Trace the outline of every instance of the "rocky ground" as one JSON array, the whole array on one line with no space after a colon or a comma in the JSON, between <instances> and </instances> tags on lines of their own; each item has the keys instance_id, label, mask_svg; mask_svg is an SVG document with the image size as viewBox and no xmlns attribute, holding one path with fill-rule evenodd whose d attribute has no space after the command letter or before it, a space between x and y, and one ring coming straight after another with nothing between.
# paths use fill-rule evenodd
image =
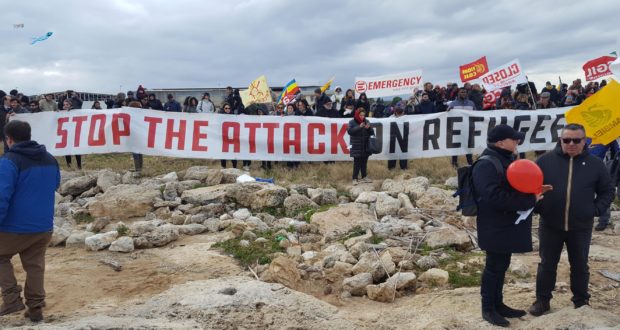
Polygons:
<instances>
[{"instance_id":1,"label":"rocky ground","mask_svg":"<svg viewBox=\"0 0 620 330\"><path fill-rule=\"evenodd\" d=\"M457 202L452 196L453 179L440 186L432 186L427 178L406 176L354 186L346 191L302 185L280 186L261 183L235 183L242 171L192 167L185 171L152 178L140 178L131 173L117 173L107 170L86 173L64 172L57 200L54 237L47 258L46 284L48 295L45 323L35 326L18 314L0 319L3 328L28 329L200 329L471 329L490 328L480 317L479 278L484 256L477 248L475 241L475 219L463 217L453 211ZM538 319L530 316L512 321L511 327L529 329L561 329L620 328L620 283L601 275L600 271L620 272L620 225L594 235L590 254L592 306L576 310L571 307L567 255L562 255L552 312ZM537 253L514 255L504 297L509 305L526 309L534 299ZM620 213L612 212L612 220L620 224ZM25 277L19 265L15 267L21 281Z\"/></svg>"}]
</instances>

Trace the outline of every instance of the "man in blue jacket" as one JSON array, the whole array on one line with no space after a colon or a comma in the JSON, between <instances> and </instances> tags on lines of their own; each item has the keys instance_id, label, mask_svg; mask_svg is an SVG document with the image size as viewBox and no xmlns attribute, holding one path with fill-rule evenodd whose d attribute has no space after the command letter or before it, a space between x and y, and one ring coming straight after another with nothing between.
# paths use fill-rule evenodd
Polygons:
<instances>
[{"instance_id":1,"label":"man in blue jacket","mask_svg":"<svg viewBox=\"0 0 620 330\"><path fill-rule=\"evenodd\" d=\"M511 308L503 303L503 289L505 274L510 264L511 253L522 253L532 251L531 222L530 215L523 221L517 222L520 216L517 212L524 211L534 208L536 201L542 199L542 195L526 194L516 190L508 183L506 175L508 166L516 159L516 149L519 142L524 139L524 133L516 131L510 126L501 123L488 132L487 140L488 146L481 155L489 157L478 160L473 166L473 185L478 207L477 214L477 229L480 248L486 252L486 260L481 282L481 302L483 319L494 325L507 327L510 322L504 318L514 318L526 315L526 311ZM552 188L543 186L543 192Z\"/></svg>"},{"instance_id":2,"label":"man in blue jacket","mask_svg":"<svg viewBox=\"0 0 620 330\"><path fill-rule=\"evenodd\" d=\"M19 253L26 278L24 293L28 310L25 315L35 322L43 320L42 309L45 304L44 276L46 248L52 236L55 192L60 182L59 167L54 157L46 151L45 147L31 140L31 129L29 123L14 120L5 125L4 135L10 150L0 160L0 286L3 300L0 310L0 315L6 315L25 309L20 293L22 288L17 284L10 258Z\"/></svg>"},{"instance_id":3,"label":"man in blue jacket","mask_svg":"<svg viewBox=\"0 0 620 330\"><path fill-rule=\"evenodd\" d=\"M537 206L536 211L540 214L539 235L539 253L541 260L538 266L536 284L536 300L529 310L530 314L538 317L550 310L550 302L555 285L557 274L557 267L564 245L566 245L570 269L570 285L573 295L572 299L575 309L588 304L590 296L588 292L589 274L588 260L594 217L602 215L609 208L614 195L614 191L609 174L602 160L591 154L585 146L586 134L584 127L578 124L569 124L564 127L558 144L555 149L544 154L536 161L543 173L545 184L551 184L554 188Z\"/></svg>"},{"instance_id":4,"label":"man in blue jacket","mask_svg":"<svg viewBox=\"0 0 620 330\"><path fill-rule=\"evenodd\" d=\"M167 96L168 102L164 103L163 110L167 112L181 112L181 107L180 103L175 100L173 95L172 94L168 94Z\"/></svg>"},{"instance_id":5,"label":"man in blue jacket","mask_svg":"<svg viewBox=\"0 0 620 330\"><path fill-rule=\"evenodd\" d=\"M618 178L618 158L620 151L620 147L615 140L610 143L606 145L600 144L591 144L591 139L588 139L587 143L590 154L594 155L604 161L606 156L609 151L610 154L611 164L608 168L614 189L614 191L617 184ZM605 213L601 214L599 217L598 223L595 227L595 231L601 231L605 230L608 225L610 220L611 212L610 208L608 208Z\"/></svg>"}]
</instances>

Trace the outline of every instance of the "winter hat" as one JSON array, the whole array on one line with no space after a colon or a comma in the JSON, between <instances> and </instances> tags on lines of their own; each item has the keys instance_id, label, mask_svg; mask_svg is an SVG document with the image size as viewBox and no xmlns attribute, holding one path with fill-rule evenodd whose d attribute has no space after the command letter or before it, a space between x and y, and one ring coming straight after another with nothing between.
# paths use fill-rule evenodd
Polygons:
<instances>
[{"instance_id":1,"label":"winter hat","mask_svg":"<svg viewBox=\"0 0 620 330\"><path fill-rule=\"evenodd\" d=\"M522 132L517 131L512 127L505 124L501 124L496 126L489 132L487 136L487 140L489 143L493 143L507 139L519 140L523 141L526 135Z\"/></svg>"}]
</instances>

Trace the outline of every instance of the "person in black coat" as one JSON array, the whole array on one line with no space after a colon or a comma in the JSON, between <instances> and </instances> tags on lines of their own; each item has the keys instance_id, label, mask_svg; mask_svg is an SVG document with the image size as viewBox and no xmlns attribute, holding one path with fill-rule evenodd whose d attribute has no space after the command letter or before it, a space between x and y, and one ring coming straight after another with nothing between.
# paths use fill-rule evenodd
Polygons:
<instances>
[{"instance_id":1,"label":"person in black coat","mask_svg":"<svg viewBox=\"0 0 620 330\"><path fill-rule=\"evenodd\" d=\"M537 205L536 210L540 215L539 236L540 247L539 252L541 260L538 266L536 285L536 300L528 312L535 316L539 316L550 310L550 301L555 285L558 264L564 244L566 245L570 269L570 285L573 295L572 299L575 309L589 304L590 293L588 293L589 271L588 261L594 217L603 215L609 207L614 197L614 188L606 167L601 159L591 154L585 146L586 133L584 127L578 124L567 124L562 131L560 140L555 149L544 154L537 161L543 173L545 183L554 186L553 192L548 195Z\"/></svg>"},{"instance_id":2,"label":"person in black coat","mask_svg":"<svg viewBox=\"0 0 620 330\"><path fill-rule=\"evenodd\" d=\"M482 89L480 85L478 84L473 84L472 87L471 91L469 93L469 98L476 106L476 110L483 110L483 104L484 94L482 93Z\"/></svg>"},{"instance_id":3,"label":"person in black coat","mask_svg":"<svg viewBox=\"0 0 620 330\"><path fill-rule=\"evenodd\" d=\"M301 116L314 116L314 115L307 101L305 100L300 100L296 102L298 110Z\"/></svg>"},{"instance_id":4,"label":"person in black coat","mask_svg":"<svg viewBox=\"0 0 620 330\"><path fill-rule=\"evenodd\" d=\"M358 98L356 102L355 108L357 109L361 107L365 109L363 110L367 113L369 112L370 108L370 103L367 97L366 93L361 93Z\"/></svg>"},{"instance_id":5,"label":"person in black coat","mask_svg":"<svg viewBox=\"0 0 620 330\"><path fill-rule=\"evenodd\" d=\"M329 98L322 104L322 108L318 109L315 115L318 117L335 118L340 118L339 111L338 111L332 108L333 103L332 102Z\"/></svg>"},{"instance_id":6,"label":"person in black coat","mask_svg":"<svg viewBox=\"0 0 620 330\"><path fill-rule=\"evenodd\" d=\"M220 112L219 111L220 114L229 115L235 115L234 111L232 107L229 103L225 102L222 106L222 108ZM222 168L226 168L227 161L226 159L222 159L221 161L220 159L221 166ZM237 164L237 160L233 159L232 161L231 159L232 167L236 169Z\"/></svg>"},{"instance_id":7,"label":"person in black coat","mask_svg":"<svg viewBox=\"0 0 620 330\"><path fill-rule=\"evenodd\" d=\"M481 155L495 158L504 170L500 173L493 162L488 159L479 160L473 166L473 185L478 207L477 216L477 228L479 245L481 249L486 251L486 261L481 281L482 315L485 320L494 325L506 326L510 323L504 317L520 317L526 315L525 311L510 308L503 303L503 287L505 275L510 263L512 253L520 253L532 251L531 225L531 215L519 223L515 223L519 216L518 211L524 211L534 208L537 199L541 199L543 195L526 194L518 191L511 187L507 180L506 174L508 166L515 160L516 148L520 140L524 140L524 133L515 131L511 126L500 124L489 131L487 138L488 146Z\"/></svg>"},{"instance_id":8,"label":"person in black coat","mask_svg":"<svg viewBox=\"0 0 620 330\"><path fill-rule=\"evenodd\" d=\"M367 164L370 154L367 149L370 137L374 135L374 131L366 117L366 113L363 108L359 107L355 112L354 119L350 120L349 122L347 131L350 136L351 149L350 150L350 157L354 158L353 171L353 186L358 183L358 177L361 171L361 179L359 182L363 182L367 183L372 181L367 178Z\"/></svg>"},{"instance_id":9,"label":"person in black coat","mask_svg":"<svg viewBox=\"0 0 620 330\"><path fill-rule=\"evenodd\" d=\"M431 101L428 94L427 93L423 93L421 98L421 102L417 105L415 107L414 114L427 114L436 113L437 111L435 103Z\"/></svg>"},{"instance_id":10,"label":"person in black coat","mask_svg":"<svg viewBox=\"0 0 620 330\"><path fill-rule=\"evenodd\" d=\"M331 98L326 95L320 88L318 88L314 90L314 100L315 100L314 104L314 108L317 112L324 108L324 105L328 102L326 101L330 101L330 106L334 105L331 99Z\"/></svg>"}]
</instances>

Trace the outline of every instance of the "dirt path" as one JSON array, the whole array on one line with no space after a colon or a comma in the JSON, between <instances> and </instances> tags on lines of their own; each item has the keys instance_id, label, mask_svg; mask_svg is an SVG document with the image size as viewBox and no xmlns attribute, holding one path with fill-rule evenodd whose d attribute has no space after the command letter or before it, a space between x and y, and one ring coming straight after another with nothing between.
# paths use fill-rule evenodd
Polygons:
<instances>
[{"instance_id":1,"label":"dirt path","mask_svg":"<svg viewBox=\"0 0 620 330\"><path fill-rule=\"evenodd\" d=\"M127 254L108 252L89 252L82 248L68 248L60 247L48 249L46 275L47 307L45 311L48 321L58 321L72 317L106 313L126 304L137 303L164 291L174 285L190 281L216 278L244 273L232 258L222 255L216 251L209 249L218 236L214 235L199 235L186 237L165 247L154 249L140 250ZM105 259L120 262L124 268L119 273L99 261ZM24 273L16 256L13 260L19 282L23 283ZM9 316L8 322L19 325L24 321L21 315Z\"/></svg>"},{"instance_id":2,"label":"dirt path","mask_svg":"<svg viewBox=\"0 0 620 330\"><path fill-rule=\"evenodd\" d=\"M212 234L185 237L171 245L161 248L136 251L127 255L108 252L88 252L81 248L52 248L48 249L46 286L48 295L46 312L47 322L59 322L74 318L111 312L123 306L139 304L174 285L195 280L211 279L242 274L246 276L252 276L239 267L232 258L223 255L209 248L217 239L217 235ZM433 292L399 298L392 304L377 303L364 298L354 298L342 300L332 295L319 298L338 307L340 316L359 324L360 328L387 329L474 329L489 328L480 316L479 288L461 288L452 290L437 290ZM595 233L591 250L591 305L595 309L608 311L620 316L620 290L618 283L599 274L601 268L620 273L620 247L619 236L606 233ZM536 265L538 261L537 252L514 256L530 266L530 276L526 278L511 277L510 282L506 284L505 299L510 306L526 309L534 300ZM558 281L561 287L556 293L552 305L553 312L572 305L570 298L568 260L563 254L558 272ZM4 326L28 325L21 315L14 315L0 320ZM115 260L123 265L123 271L117 272L99 262L105 259ZM533 317L528 316L521 320L512 320L514 327L527 328ZM24 275L20 265L15 265L19 280L23 281ZM15 258L13 263L18 264L19 260Z\"/></svg>"}]
</instances>

